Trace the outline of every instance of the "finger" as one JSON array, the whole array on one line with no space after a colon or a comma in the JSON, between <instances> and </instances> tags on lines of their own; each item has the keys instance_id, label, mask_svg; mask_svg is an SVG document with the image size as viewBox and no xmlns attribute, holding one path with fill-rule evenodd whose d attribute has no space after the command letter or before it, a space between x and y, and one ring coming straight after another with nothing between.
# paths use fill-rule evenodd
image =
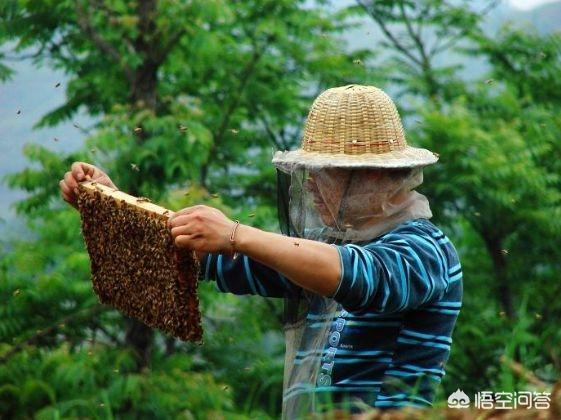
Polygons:
<instances>
[{"instance_id":1,"label":"finger","mask_svg":"<svg viewBox=\"0 0 561 420\"><path fill-rule=\"evenodd\" d=\"M67 186L64 180L61 180L59 183L61 190L63 193L69 196L71 196L71 188Z\"/></svg>"},{"instance_id":2,"label":"finger","mask_svg":"<svg viewBox=\"0 0 561 420\"><path fill-rule=\"evenodd\" d=\"M72 172L75 178L79 181L81 181L85 180L85 176L88 175L93 176L95 171L95 167L94 166L84 162L74 162L71 167Z\"/></svg>"},{"instance_id":3,"label":"finger","mask_svg":"<svg viewBox=\"0 0 561 420\"><path fill-rule=\"evenodd\" d=\"M174 239L178 236L185 235L195 235L199 233L195 231L191 225L181 225L183 226L178 226L171 229L171 234Z\"/></svg>"},{"instance_id":4,"label":"finger","mask_svg":"<svg viewBox=\"0 0 561 420\"><path fill-rule=\"evenodd\" d=\"M174 244L179 247L185 248L192 249L197 245L199 238L197 235L179 235L181 236L177 236L174 240Z\"/></svg>"},{"instance_id":5,"label":"finger","mask_svg":"<svg viewBox=\"0 0 561 420\"><path fill-rule=\"evenodd\" d=\"M67 187L68 187L72 190L70 191L76 191L78 186L76 180L71 172L67 172L64 177L64 181Z\"/></svg>"},{"instance_id":6,"label":"finger","mask_svg":"<svg viewBox=\"0 0 561 420\"><path fill-rule=\"evenodd\" d=\"M171 216L168 220L168 226L171 228L178 226L189 224L193 219L193 213L186 214L182 214L178 215L177 212L175 215Z\"/></svg>"},{"instance_id":7,"label":"finger","mask_svg":"<svg viewBox=\"0 0 561 420\"><path fill-rule=\"evenodd\" d=\"M187 207L176 212L175 212L173 216L177 216L189 214L194 212L195 211L200 210L204 208L206 208L206 206L202 205L194 205L196 206Z\"/></svg>"},{"instance_id":8,"label":"finger","mask_svg":"<svg viewBox=\"0 0 561 420\"><path fill-rule=\"evenodd\" d=\"M84 170L82 166L84 162L74 162L71 166L71 170L73 177L79 181L83 180L85 176Z\"/></svg>"}]
</instances>

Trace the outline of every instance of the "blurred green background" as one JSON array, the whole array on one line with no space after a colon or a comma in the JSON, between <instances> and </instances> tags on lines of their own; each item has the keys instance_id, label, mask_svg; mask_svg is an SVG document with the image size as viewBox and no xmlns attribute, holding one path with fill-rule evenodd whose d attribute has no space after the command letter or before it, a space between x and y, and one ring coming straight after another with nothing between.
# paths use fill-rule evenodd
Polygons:
<instances>
[{"instance_id":1,"label":"blurred green background","mask_svg":"<svg viewBox=\"0 0 561 420\"><path fill-rule=\"evenodd\" d=\"M177 341L99 304L91 286L88 256L80 233L79 214L60 198L58 182L74 160L90 162L104 169L121 190L145 197L176 210L199 202L216 206L244 222L277 232L275 172L270 162L273 151L297 148L309 105L323 89L351 83L376 85L391 94L401 111L409 143L431 149L440 155L440 163L424 170L425 182L419 190L430 198L435 222L449 235L459 251L464 270L464 305L453 336L454 343L436 405L443 406L450 392L548 390L561 375L561 266L561 33L561 2L411 0L309 1L285 0L4 0L0 2L0 156L2 164L0 266L0 418L278 418L280 411L284 346L281 323L282 305L278 300L220 294L213 283L199 285L205 332L203 347Z\"/></svg>"}]
</instances>

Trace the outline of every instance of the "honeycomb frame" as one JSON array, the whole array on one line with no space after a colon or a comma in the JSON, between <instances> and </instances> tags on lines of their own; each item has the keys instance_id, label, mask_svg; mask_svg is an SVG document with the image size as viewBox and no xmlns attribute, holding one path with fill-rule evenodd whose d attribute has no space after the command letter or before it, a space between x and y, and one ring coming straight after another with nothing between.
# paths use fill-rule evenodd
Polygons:
<instances>
[{"instance_id":1,"label":"honeycomb frame","mask_svg":"<svg viewBox=\"0 0 561 420\"><path fill-rule=\"evenodd\" d=\"M149 326L184 341L202 342L203 335L197 290L200 266L194 251L176 247L167 224L170 210L152 203L144 197L136 197L92 181L79 183L77 203L81 219L81 230L89 256L93 289L101 303L110 305L127 316L136 318Z\"/></svg>"}]
</instances>

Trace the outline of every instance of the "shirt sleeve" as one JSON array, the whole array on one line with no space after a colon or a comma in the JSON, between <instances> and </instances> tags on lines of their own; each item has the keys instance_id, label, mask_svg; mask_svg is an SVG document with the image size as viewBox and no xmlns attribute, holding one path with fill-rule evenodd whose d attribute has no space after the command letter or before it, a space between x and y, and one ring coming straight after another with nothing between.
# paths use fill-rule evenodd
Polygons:
<instances>
[{"instance_id":1,"label":"shirt sleeve","mask_svg":"<svg viewBox=\"0 0 561 420\"><path fill-rule=\"evenodd\" d=\"M388 234L380 241L364 246L350 245L334 245L339 252L341 267L341 278L333 299L340 303L347 311L357 313L371 312L390 313L413 309L424 304L440 300L447 290L450 283L445 256L438 244L430 235L412 234Z\"/></svg>"},{"instance_id":2,"label":"shirt sleeve","mask_svg":"<svg viewBox=\"0 0 561 420\"><path fill-rule=\"evenodd\" d=\"M268 297L294 297L300 287L292 283L280 273L265 265L253 260L245 255L240 255L234 261L230 255L208 253L201 262L201 270L200 279L203 281L215 280L218 291L240 295L253 294Z\"/></svg>"}]
</instances>

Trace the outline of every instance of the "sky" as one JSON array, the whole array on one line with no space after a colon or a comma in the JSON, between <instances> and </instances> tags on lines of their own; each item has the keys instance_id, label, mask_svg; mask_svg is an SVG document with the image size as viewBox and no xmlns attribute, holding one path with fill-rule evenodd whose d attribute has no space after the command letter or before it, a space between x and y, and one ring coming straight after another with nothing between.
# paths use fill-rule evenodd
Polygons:
<instances>
[{"instance_id":1,"label":"sky","mask_svg":"<svg viewBox=\"0 0 561 420\"><path fill-rule=\"evenodd\" d=\"M513 6L522 10L528 10L532 8L543 4L556 2L558 0L509 0L509 3Z\"/></svg>"}]
</instances>

